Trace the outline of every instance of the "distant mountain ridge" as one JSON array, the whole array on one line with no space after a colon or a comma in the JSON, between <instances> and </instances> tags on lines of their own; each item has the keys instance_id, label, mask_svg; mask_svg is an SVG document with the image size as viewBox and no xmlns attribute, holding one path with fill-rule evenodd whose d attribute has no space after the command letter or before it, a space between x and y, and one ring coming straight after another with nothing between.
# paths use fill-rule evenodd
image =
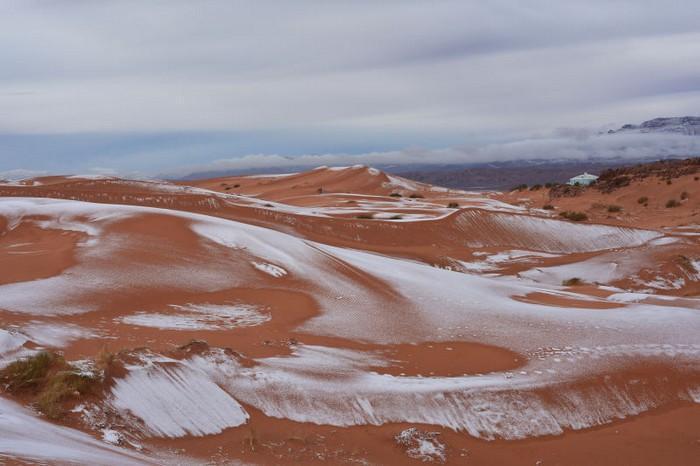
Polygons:
<instances>
[{"instance_id":1,"label":"distant mountain ridge","mask_svg":"<svg viewBox=\"0 0 700 466\"><path fill-rule=\"evenodd\" d=\"M649 133L673 133L694 136L700 135L700 117L692 116L684 116L682 117L662 117L649 120L643 122L639 125L627 124L616 130L609 130L607 134L612 134L628 132Z\"/></svg>"}]
</instances>

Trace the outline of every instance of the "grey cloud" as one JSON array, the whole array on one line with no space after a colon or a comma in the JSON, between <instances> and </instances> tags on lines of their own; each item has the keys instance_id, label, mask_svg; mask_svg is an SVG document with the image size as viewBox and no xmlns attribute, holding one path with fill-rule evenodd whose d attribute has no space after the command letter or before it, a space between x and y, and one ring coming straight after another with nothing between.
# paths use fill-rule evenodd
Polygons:
<instances>
[{"instance_id":1,"label":"grey cloud","mask_svg":"<svg viewBox=\"0 0 700 466\"><path fill-rule=\"evenodd\" d=\"M367 135L379 132L415 134L432 146L453 145L454 134L462 134L465 145L496 138L501 142L531 138L557 128L616 126L664 115L696 114L700 104L700 1L679 0L671 7L652 0L527 1L406 0L334 2L320 1L126 1L114 2L13 2L5 6L0 22L0 134L34 134L238 132L257 131L295 133L295 139L312 141L327 132ZM162 150L140 155L150 161L141 168L157 171L179 162ZM327 144L326 153L350 152L349 147ZM83 165L104 164L103 160L85 155Z\"/></svg>"}]
</instances>

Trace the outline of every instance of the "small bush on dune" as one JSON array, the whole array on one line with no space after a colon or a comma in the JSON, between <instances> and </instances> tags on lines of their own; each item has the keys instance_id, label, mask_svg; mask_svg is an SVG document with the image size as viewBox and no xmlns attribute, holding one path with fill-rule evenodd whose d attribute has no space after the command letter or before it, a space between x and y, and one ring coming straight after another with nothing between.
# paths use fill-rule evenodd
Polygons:
<instances>
[{"instance_id":1,"label":"small bush on dune","mask_svg":"<svg viewBox=\"0 0 700 466\"><path fill-rule=\"evenodd\" d=\"M43 384L48 373L55 364L63 364L62 358L54 354L46 352L41 352L33 356L15 361L0 372L0 379L6 386L8 391L12 393L16 393L28 390L36 390Z\"/></svg>"},{"instance_id":2,"label":"small bush on dune","mask_svg":"<svg viewBox=\"0 0 700 466\"><path fill-rule=\"evenodd\" d=\"M393 216L389 218L393 220L398 220L403 218L402 215L400 215L396 214L398 215L393 215Z\"/></svg>"},{"instance_id":3,"label":"small bush on dune","mask_svg":"<svg viewBox=\"0 0 700 466\"><path fill-rule=\"evenodd\" d=\"M640 204L646 204L648 201L648 197L644 196L641 197L636 201Z\"/></svg>"},{"instance_id":4,"label":"small bush on dune","mask_svg":"<svg viewBox=\"0 0 700 466\"><path fill-rule=\"evenodd\" d=\"M610 205L607 207L607 211L611 213L616 213L621 211L622 209L622 207L617 205Z\"/></svg>"},{"instance_id":5,"label":"small bush on dune","mask_svg":"<svg viewBox=\"0 0 700 466\"><path fill-rule=\"evenodd\" d=\"M570 211L565 211L558 214L562 217L569 220L574 221L584 221L588 219L588 218L586 214L582 212Z\"/></svg>"},{"instance_id":6,"label":"small bush on dune","mask_svg":"<svg viewBox=\"0 0 700 466\"><path fill-rule=\"evenodd\" d=\"M420 199L424 197L424 196L418 193L412 193L409 197L413 199Z\"/></svg>"},{"instance_id":7,"label":"small bush on dune","mask_svg":"<svg viewBox=\"0 0 700 466\"><path fill-rule=\"evenodd\" d=\"M547 204L543 206L542 209L547 210L553 210L555 208L554 206L550 204Z\"/></svg>"},{"instance_id":8,"label":"small bush on dune","mask_svg":"<svg viewBox=\"0 0 700 466\"><path fill-rule=\"evenodd\" d=\"M536 191L542 189L542 185L540 184L536 184L531 187L530 186L530 191Z\"/></svg>"},{"instance_id":9,"label":"small bush on dune","mask_svg":"<svg viewBox=\"0 0 700 466\"><path fill-rule=\"evenodd\" d=\"M59 419L65 414L64 401L91 393L101 383L101 379L95 375L88 375L79 373L65 361L62 356L44 351L30 357L13 362L0 372L0 380L10 393L36 396L36 404L39 410L51 419Z\"/></svg>"},{"instance_id":10,"label":"small bush on dune","mask_svg":"<svg viewBox=\"0 0 700 466\"><path fill-rule=\"evenodd\" d=\"M91 376L79 374L71 371L62 371L55 374L48 382L37 400L37 406L41 412L51 419L60 419L65 413L62 402L76 396L82 396L91 393L95 384L98 380Z\"/></svg>"},{"instance_id":11,"label":"small bush on dune","mask_svg":"<svg viewBox=\"0 0 700 466\"><path fill-rule=\"evenodd\" d=\"M514 191L523 191L528 189L528 185L526 184L521 184L516 186L511 190Z\"/></svg>"},{"instance_id":12,"label":"small bush on dune","mask_svg":"<svg viewBox=\"0 0 700 466\"><path fill-rule=\"evenodd\" d=\"M674 199L670 199L672 200L667 201L666 206L665 204L666 208L674 208L680 206L680 202Z\"/></svg>"},{"instance_id":13,"label":"small bush on dune","mask_svg":"<svg viewBox=\"0 0 700 466\"><path fill-rule=\"evenodd\" d=\"M584 283L582 279L577 277L574 277L563 281L562 284L564 286L576 286L581 285Z\"/></svg>"},{"instance_id":14,"label":"small bush on dune","mask_svg":"<svg viewBox=\"0 0 700 466\"><path fill-rule=\"evenodd\" d=\"M403 196L399 193L398 193L395 192L390 194L390 197L401 197Z\"/></svg>"},{"instance_id":15,"label":"small bush on dune","mask_svg":"<svg viewBox=\"0 0 700 466\"><path fill-rule=\"evenodd\" d=\"M373 219L373 215L371 214L361 214L356 216L357 219Z\"/></svg>"},{"instance_id":16,"label":"small bush on dune","mask_svg":"<svg viewBox=\"0 0 700 466\"><path fill-rule=\"evenodd\" d=\"M689 196L687 192L685 191L683 191L680 196L681 201L682 200L684 200L688 199Z\"/></svg>"},{"instance_id":17,"label":"small bush on dune","mask_svg":"<svg viewBox=\"0 0 700 466\"><path fill-rule=\"evenodd\" d=\"M450 208L459 208L459 204L455 202L450 202L447 207Z\"/></svg>"}]
</instances>

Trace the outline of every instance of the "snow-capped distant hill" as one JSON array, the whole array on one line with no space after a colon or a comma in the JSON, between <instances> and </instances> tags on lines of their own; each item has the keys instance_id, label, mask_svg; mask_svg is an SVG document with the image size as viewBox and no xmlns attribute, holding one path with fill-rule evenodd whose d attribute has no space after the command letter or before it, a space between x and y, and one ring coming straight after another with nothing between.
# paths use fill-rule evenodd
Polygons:
<instances>
[{"instance_id":1,"label":"snow-capped distant hill","mask_svg":"<svg viewBox=\"0 0 700 466\"><path fill-rule=\"evenodd\" d=\"M625 132L654 133L675 133L695 136L700 134L700 117L688 116L682 117L667 117L657 118L643 122L639 125L626 124L617 130L611 130L607 132L610 134Z\"/></svg>"}]
</instances>

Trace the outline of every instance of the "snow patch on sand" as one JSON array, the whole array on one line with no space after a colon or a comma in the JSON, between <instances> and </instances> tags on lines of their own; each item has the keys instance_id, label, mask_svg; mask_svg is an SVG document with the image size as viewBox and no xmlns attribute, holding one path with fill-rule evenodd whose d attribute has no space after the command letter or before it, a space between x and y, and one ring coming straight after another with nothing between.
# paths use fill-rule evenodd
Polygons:
<instances>
[{"instance_id":1,"label":"snow patch on sand","mask_svg":"<svg viewBox=\"0 0 700 466\"><path fill-rule=\"evenodd\" d=\"M127 412L143 420L147 434L174 438L188 435L199 436L216 434L227 428L241 425L247 422L249 416L237 401L232 398L203 373L194 369L178 365L170 367L162 366L154 366L131 371L125 378L116 380L112 392L112 399L108 401L115 409Z\"/></svg>"},{"instance_id":2,"label":"snow patch on sand","mask_svg":"<svg viewBox=\"0 0 700 466\"><path fill-rule=\"evenodd\" d=\"M178 312L174 313L154 313L142 312L120 318L120 322L131 325L173 330L214 330L261 325L272 318L269 314L261 312L256 306L241 304L189 304L185 305L171 305L170 307Z\"/></svg>"},{"instance_id":3,"label":"snow patch on sand","mask_svg":"<svg viewBox=\"0 0 700 466\"><path fill-rule=\"evenodd\" d=\"M99 441L82 432L47 422L28 410L10 401L0 398L0 457L18 458L37 462L83 464L111 466L142 465L153 465L156 461L134 452L112 446Z\"/></svg>"},{"instance_id":4,"label":"snow patch on sand","mask_svg":"<svg viewBox=\"0 0 700 466\"><path fill-rule=\"evenodd\" d=\"M252 262L252 265L257 269L263 272L276 278L279 278L287 275L287 271L283 268L273 264L256 262Z\"/></svg>"}]
</instances>

